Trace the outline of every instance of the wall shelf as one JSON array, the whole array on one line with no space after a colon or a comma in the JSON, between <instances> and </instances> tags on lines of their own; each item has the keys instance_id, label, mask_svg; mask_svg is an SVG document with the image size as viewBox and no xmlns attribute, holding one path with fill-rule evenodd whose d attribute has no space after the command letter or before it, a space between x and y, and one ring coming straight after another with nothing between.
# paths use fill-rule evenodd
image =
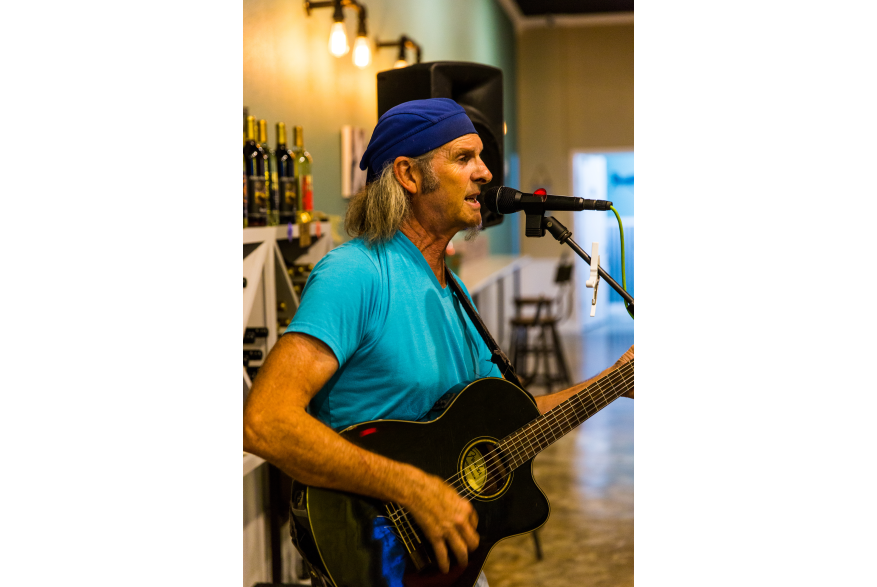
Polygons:
<instances>
[{"instance_id":1,"label":"wall shelf","mask_svg":"<svg viewBox=\"0 0 877 587\"><path fill-rule=\"evenodd\" d=\"M286 238L290 238L290 232L293 238L298 238L299 234L299 226L294 224L292 225L286 225L259 227L249 227L243 229L243 244L248 244L267 241L268 240L281 240ZM330 237L331 233L331 226L329 222L319 222L310 224L310 234L314 237L320 237L325 236Z\"/></svg>"},{"instance_id":2,"label":"wall shelf","mask_svg":"<svg viewBox=\"0 0 877 587\"><path fill-rule=\"evenodd\" d=\"M297 241L299 234L297 225L287 226L255 227L243 229L243 251L242 270L247 285L243 289L242 337L247 328L258 327L268 328L268 335L250 344L245 344L243 348L261 350L264 359L281 334L278 320L291 319L299 305L299 298L288 272L287 260L297 264L314 264L332 248L331 230L328 222L311 224L312 245L294 253L295 259L289 259L289 250L284 254L278 242ZM243 394L245 402L252 382L243 368ZM262 361L252 361L249 366L257 367Z\"/></svg>"},{"instance_id":3,"label":"wall shelf","mask_svg":"<svg viewBox=\"0 0 877 587\"><path fill-rule=\"evenodd\" d=\"M243 276L248 281L243 293L242 334L249 327L267 328L268 336L243 345L244 350L261 350L263 359L249 362L249 367L259 367L285 328L277 323L292 318L299 305L299 297L288 272L289 264L306 265L315 264L333 247L330 222L323 222L310 225L312 244L305 248L298 247L298 226L255 227L243 229ZM244 554L244 587L249 587L255 582L270 580L272 551L280 557L283 577L289 581L293 580L293 573L300 561L288 538L272 542L272 520L267 483L268 472L263 465L267 462L256 455L243 452L244 525L243 530ZM243 397L244 403L253 384L246 368L242 366L243 376ZM282 527L279 535L284 535Z\"/></svg>"}]
</instances>

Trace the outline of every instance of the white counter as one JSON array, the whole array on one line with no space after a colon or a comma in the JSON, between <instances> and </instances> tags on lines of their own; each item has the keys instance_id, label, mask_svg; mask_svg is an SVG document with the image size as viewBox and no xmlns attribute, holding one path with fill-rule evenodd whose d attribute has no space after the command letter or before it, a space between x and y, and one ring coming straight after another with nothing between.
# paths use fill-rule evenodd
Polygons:
<instances>
[{"instance_id":1,"label":"white counter","mask_svg":"<svg viewBox=\"0 0 877 587\"><path fill-rule=\"evenodd\" d=\"M464 258L458 275L466 286L486 326L499 345L503 348L506 329L506 316L513 315L513 297L520 295L520 270L532 261L531 257L524 255L489 255L480 259L472 260ZM511 288L505 288L507 277L513 277Z\"/></svg>"},{"instance_id":2,"label":"white counter","mask_svg":"<svg viewBox=\"0 0 877 587\"><path fill-rule=\"evenodd\" d=\"M489 286L507 276L512 275L530 262L531 258L526 255L490 255L481 259L473 260L464 259L458 274L469 291L470 295L474 296Z\"/></svg>"}]
</instances>

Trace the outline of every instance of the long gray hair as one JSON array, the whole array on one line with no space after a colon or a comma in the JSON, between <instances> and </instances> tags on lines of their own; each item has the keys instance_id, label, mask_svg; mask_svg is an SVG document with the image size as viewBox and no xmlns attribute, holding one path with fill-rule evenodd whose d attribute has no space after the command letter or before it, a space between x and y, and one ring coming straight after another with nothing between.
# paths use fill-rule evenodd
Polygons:
<instances>
[{"instance_id":1,"label":"long gray hair","mask_svg":"<svg viewBox=\"0 0 877 587\"><path fill-rule=\"evenodd\" d=\"M411 213L411 196L397 180L393 167L393 161L389 161L382 169L379 177L366 185L350 200L345 219L345 228L348 234L354 237L361 237L369 246L391 239ZM415 158L411 158L413 168L419 171L423 178L422 193L427 194L438 188L438 179L432 165L432 160L437 148Z\"/></svg>"}]
</instances>

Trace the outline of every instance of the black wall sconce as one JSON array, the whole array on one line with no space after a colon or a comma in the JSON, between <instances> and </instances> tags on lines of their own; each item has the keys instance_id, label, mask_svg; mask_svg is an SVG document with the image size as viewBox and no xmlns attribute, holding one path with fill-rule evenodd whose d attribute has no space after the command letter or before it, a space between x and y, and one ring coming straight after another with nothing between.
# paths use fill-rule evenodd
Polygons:
<instances>
[{"instance_id":1,"label":"black wall sconce","mask_svg":"<svg viewBox=\"0 0 877 587\"><path fill-rule=\"evenodd\" d=\"M378 49L386 47L399 47L399 55L397 60L394 65L395 69L406 67L411 64L406 60L406 49L413 49L416 53L416 63L421 63L421 47L409 37L402 35L398 41L394 41L386 42L376 41L375 45Z\"/></svg>"}]
</instances>

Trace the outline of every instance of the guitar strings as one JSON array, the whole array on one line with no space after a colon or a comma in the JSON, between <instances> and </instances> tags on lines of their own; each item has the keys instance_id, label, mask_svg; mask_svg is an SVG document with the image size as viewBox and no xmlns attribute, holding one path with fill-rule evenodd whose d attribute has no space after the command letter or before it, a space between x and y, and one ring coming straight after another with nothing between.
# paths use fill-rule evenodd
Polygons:
<instances>
[{"instance_id":1,"label":"guitar strings","mask_svg":"<svg viewBox=\"0 0 877 587\"><path fill-rule=\"evenodd\" d=\"M553 429L558 428L562 431L560 438L584 421L571 422L569 418L571 414L579 417L583 411L588 418L595 414L601 409L622 395L623 391L609 401L606 397L602 383L613 378L620 381L607 381L611 384L628 383L632 377L633 373L621 373L622 368L633 365L629 362L600 380L596 381L580 392L572 396L551 410L502 440L498 446L518 449L523 448L523 440L535 440L541 435L542 440L548 440L545 431L552 432L552 438L544 447L539 440L540 449L545 448L560 437L553 434ZM456 489L466 489L464 477L475 464L466 467L459 473L447 480ZM485 466L492 466L502 457L493 450L488 454L495 455L491 460L483 459ZM594 387L599 392L605 405L599 406L601 400L596 398L594 393L590 393ZM532 458L535 454L525 458L519 463L515 463L514 468ZM590 400L592 405L587 405L582 398L583 394ZM456 487L459 481L464 481L464 487ZM588 408L594 409L592 414ZM565 422L560 422L563 417Z\"/></svg>"},{"instance_id":2,"label":"guitar strings","mask_svg":"<svg viewBox=\"0 0 877 587\"><path fill-rule=\"evenodd\" d=\"M532 455L526 455L519 464L516 457L512 469L534 457L540 451L596 413L601 409L622 395L623 391L610 400L607 399L603 387L603 382L607 381L611 384L628 383L632 373L627 373L631 369L624 369L625 373L620 372L629 362L600 380L596 381L580 392L574 395L500 442L497 448L514 448L519 453L521 448L525 448L523 440L539 440L539 450ZM461 472L446 481L457 490L463 490L467 498L478 495L469 489L464 477L478 463L464 467ZM487 458L482 459L486 467L491 469L501 457L495 449L489 452ZM571 423L569 418L570 414L580 417L583 411L587 417ZM595 389L599 392L605 405L599 406L600 400L596 398ZM557 437L552 431L557 427L563 432ZM583 396L592 401L590 406L583 401ZM547 439L546 430L552 433L552 439ZM610 379L621 380L623 381L611 381ZM542 446L543 439L547 443Z\"/></svg>"},{"instance_id":3,"label":"guitar strings","mask_svg":"<svg viewBox=\"0 0 877 587\"><path fill-rule=\"evenodd\" d=\"M406 514L404 517L404 522L400 510L405 510L393 502L391 502L385 505L389 514L390 512L390 518L399 532L399 536L405 544L406 548L411 553L414 549L414 542L409 534L414 533L416 538L416 533L411 525L411 523ZM391 510L391 506L396 509L395 514ZM400 525L401 521L405 525ZM419 537L417 542L420 542Z\"/></svg>"},{"instance_id":4,"label":"guitar strings","mask_svg":"<svg viewBox=\"0 0 877 587\"><path fill-rule=\"evenodd\" d=\"M559 428L562 432L561 438L585 421L571 422L569 415L573 414L580 419L583 411L590 418L623 395L619 394L610 401L607 397L601 381L598 381L560 405L560 410L555 409L539 418L539 425L534 428L536 421L523 428L516 434L509 437L498 447L517 448L519 453L524 444L524 440L539 440L540 450L548 447L559 438L553 433L553 429ZM608 381L622 379L625 383L629 380L627 373L634 366L627 363L606 377ZM492 468L500 457L494 449L484 461L486 466ZM541 440L548 440L546 430L551 431L554 438L543 448ZM480 465L476 464L468 467L455 477L465 477L473 467ZM582 398L584 390L592 393L587 394L593 405L589 406ZM596 389L602 395L605 405L601 406L596 394L591 391ZM465 490L470 497L476 495L465 487L458 487L457 483L453 483L452 487ZM529 456L521 462L524 463L534 457ZM566 420L565 425L561 422L561 417ZM520 466L515 458L515 467ZM454 482L454 476L448 482ZM591 409L595 410L592 415ZM576 406L577 401L580 405Z\"/></svg>"},{"instance_id":5,"label":"guitar strings","mask_svg":"<svg viewBox=\"0 0 877 587\"><path fill-rule=\"evenodd\" d=\"M415 549L415 538L418 543L421 542L411 522L408 518L407 514L403 508L397 504L393 503L393 507L395 508L394 520L397 522L403 522L401 529L404 533L410 546L409 550L412 551Z\"/></svg>"},{"instance_id":6,"label":"guitar strings","mask_svg":"<svg viewBox=\"0 0 877 587\"><path fill-rule=\"evenodd\" d=\"M491 470L495 470L496 460L502 458L501 453L505 453L509 459L512 470L535 456L545 448L622 395L610 392L611 400L606 396L603 381L597 381L593 387L589 386L587 394L577 394L547 413L542 415L538 421L534 421L501 441L485 460L485 465ZM612 372L610 384L626 383L630 382L630 373ZM464 489L468 495L472 495L463 477L468 471L464 468L452 485L459 489ZM538 448L534 448L533 442L538 442Z\"/></svg>"},{"instance_id":7,"label":"guitar strings","mask_svg":"<svg viewBox=\"0 0 877 587\"><path fill-rule=\"evenodd\" d=\"M580 392L570 398L510 436L503 439L496 448L503 452L513 449L512 470L533 457L545 448L622 395L623 391L615 395L615 389L611 390L614 396L610 401L606 396L603 383L608 380L610 384L626 383L630 381L630 369L619 369L582 391L588 391L587 395ZM454 481L454 477L448 480L455 489L462 490L468 498L478 495L471 490L463 477L468 473L469 465L456 475L461 478ZM502 458L495 448L484 461L486 467L490 470L495 470L496 460ZM522 449L531 447L534 440L539 442L539 450L525 450L525 454L521 456ZM560 430L560 436L554 434L555 428ZM598 391L603 400L599 399L594 391ZM573 415L577 418L572 422L569 415ZM552 434L549 440L546 431ZM583 398L590 400L590 404L585 402ZM529 440L529 447L524 443ZM582 418L583 413L586 417Z\"/></svg>"},{"instance_id":8,"label":"guitar strings","mask_svg":"<svg viewBox=\"0 0 877 587\"><path fill-rule=\"evenodd\" d=\"M631 366L627 369L620 369L594 384L587 389L587 394L576 394L552 410L546 413L542 421L534 422L508 437L504 442L507 447L510 443L519 453L525 441L539 440L539 450L546 447L559 438L554 432L559 429L562 436L580 424L584 420L580 418L584 413L586 420L624 393L617 393L615 389L610 389L608 398L604 383L609 383L613 388L617 385L629 383L633 375ZM520 462L524 462L534 456L538 453L525 456ZM550 440L547 433L551 433L552 438ZM515 466L521 464L516 462Z\"/></svg>"},{"instance_id":9,"label":"guitar strings","mask_svg":"<svg viewBox=\"0 0 877 587\"><path fill-rule=\"evenodd\" d=\"M538 440L539 448L533 455L524 457L519 464L516 457L512 469L516 468L534 457L543 449L550 445L560 437L554 435L553 429L558 427L561 431L560 438L573 429L623 395L624 389L609 401L606 396L603 384L608 383L612 388L621 387L634 380L634 360L631 360L606 376L596 381L502 440L499 445L488 453L489 457L482 459L486 468L492 467L503 458L496 449L504 446L520 453L525 440L529 440L532 448L532 440ZM465 482L465 476L476 464L467 466L446 481L453 488L458 491L463 490L463 496L471 499L477 497L477 493L471 490ZM396 512L389 512L391 520L397 525L403 521L408 528L403 528L407 536L409 527L415 537L418 537L408 517L409 513L405 508L393 503ZM583 410L586 417L574 423L568 418L572 414L578 418ZM550 441L544 433L547 430L553 435ZM602 399L597 399L594 391L598 391ZM566 429L560 420L561 416L565 419ZM610 396L618 390L610 388ZM590 400L590 407L584 400ZM588 408L594 409L592 414ZM542 446L543 439L547 443Z\"/></svg>"}]
</instances>

